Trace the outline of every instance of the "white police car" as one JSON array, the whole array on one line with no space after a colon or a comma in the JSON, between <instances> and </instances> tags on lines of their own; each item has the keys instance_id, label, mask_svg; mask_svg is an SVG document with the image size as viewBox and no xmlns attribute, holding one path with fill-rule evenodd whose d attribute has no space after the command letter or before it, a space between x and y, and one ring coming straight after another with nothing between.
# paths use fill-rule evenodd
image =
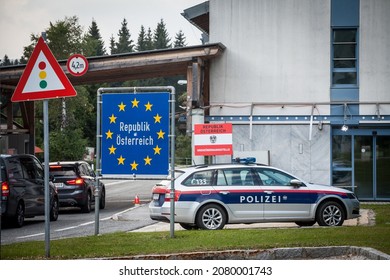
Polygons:
<instances>
[{"instance_id":1,"label":"white police car","mask_svg":"<svg viewBox=\"0 0 390 280\"><path fill-rule=\"evenodd\" d=\"M180 224L184 229L221 229L227 224L273 222L294 222L300 226L311 226L317 223L322 226L341 226L345 220L359 217L360 203L353 193L344 189L307 183L282 170L268 166L256 164L242 164L207 165L195 166L177 170L175 174L175 222ZM152 201L149 205L151 219L168 222L170 217L170 181L166 181L161 184L157 184L153 189Z\"/></svg>"}]
</instances>

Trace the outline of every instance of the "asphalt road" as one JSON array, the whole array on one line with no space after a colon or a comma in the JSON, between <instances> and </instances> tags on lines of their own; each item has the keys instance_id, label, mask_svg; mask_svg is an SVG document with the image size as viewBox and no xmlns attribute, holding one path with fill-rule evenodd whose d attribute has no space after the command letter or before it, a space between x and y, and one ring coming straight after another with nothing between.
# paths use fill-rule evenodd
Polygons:
<instances>
[{"instance_id":1,"label":"asphalt road","mask_svg":"<svg viewBox=\"0 0 390 280\"><path fill-rule=\"evenodd\" d=\"M159 181L153 180L120 180L111 181L105 180L106 190L106 205L105 209L99 211L99 225L98 230L99 234L104 234L113 232L133 230L154 223L149 219L144 219L128 221L113 219L118 214L134 206L134 199L137 194L142 204L150 201L152 186ZM90 213L83 214L78 208L61 208L58 220L50 223L50 240L73 237L87 236L95 234L95 212L94 208ZM14 228L6 227L1 229L1 245L18 242L31 241L45 241L45 221L44 216L37 217L25 220L25 225L21 228Z\"/></svg>"}]
</instances>

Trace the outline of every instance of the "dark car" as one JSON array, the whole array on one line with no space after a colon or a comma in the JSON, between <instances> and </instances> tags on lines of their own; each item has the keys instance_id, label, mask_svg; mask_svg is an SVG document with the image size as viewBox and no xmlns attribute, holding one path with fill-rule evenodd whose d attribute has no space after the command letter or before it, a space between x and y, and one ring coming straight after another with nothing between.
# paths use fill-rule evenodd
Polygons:
<instances>
[{"instance_id":1,"label":"dark car","mask_svg":"<svg viewBox=\"0 0 390 280\"><path fill-rule=\"evenodd\" d=\"M25 218L29 218L45 214L44 168L39 160L34 155L0 155L1 179L1 208L2 218L6 223L10 223L17 227L22 227L24 223ZM49 181L50 195L50 220L55 222L58 218L59 206L58 194L53 183Z\"/></svg>"},{"instance_id":2,"label":"dark car","mask_svg":"<svg viewBox=\"0 0 390 280\"><path fill-rule=\"evenodd\" d=\"M65 161L61 162L53 162L49 163L50 170L50 174L57 189L59 196L59 202L61 207L80 207L83 213L89 213L95 200L95 192L97 184L96 176L90 165L84 161ZM99 209L105 209L105 187L103 183L99 181Z\"/></svg>"}]
</instances>

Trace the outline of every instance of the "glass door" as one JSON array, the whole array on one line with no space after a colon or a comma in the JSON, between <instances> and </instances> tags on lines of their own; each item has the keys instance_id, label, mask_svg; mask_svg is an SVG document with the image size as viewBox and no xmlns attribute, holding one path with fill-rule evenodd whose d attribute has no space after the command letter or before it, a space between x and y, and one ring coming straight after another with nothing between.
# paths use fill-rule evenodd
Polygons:
<instances>
[{"instance_id":1,"label":"glass door","mask_svg":"<svg viewBox=\"0 0 390 280\"><path fill-rule=\"evenodd\" d=\"M389 199L390 197L390 136L377 136L376 139L376 197L379 199Z\"/></svg>"},{"instance_id":2,"label":"glass door","mask_svg":"<svg viewBox=\"0 0 390 280\"><path fill-rule=\"evenodd\" d=\"M368 136L360 136L356 135L354 138L354 173L355 177L354 184L356 187L355 192L359 199L374 199L374 163L373 161L374 157L373 142L374 138L372 135Z\"/></svg>"}]
</instances>

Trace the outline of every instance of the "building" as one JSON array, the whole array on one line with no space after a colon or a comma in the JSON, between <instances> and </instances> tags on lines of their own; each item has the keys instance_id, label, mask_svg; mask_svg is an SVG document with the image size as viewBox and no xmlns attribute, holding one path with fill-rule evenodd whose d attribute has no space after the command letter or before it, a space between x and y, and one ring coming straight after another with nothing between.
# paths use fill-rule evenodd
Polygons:
<instances>
[{"instance_id":1,"label":"building","mask_svg":"<svg viewBox=\"0 0 390 280\"><path fill-rule=\"evenodd\" d=\"M255 154L264 151L269 153L270 164L291 172L308 181L352 188L361 200L390 200L390 0L210 0L184 11L183 16L203 30L210 43L222 43L226 48L223 54L213 60L210 66L210 91L208 100L204 100L205 120L211 123L226 122L233 123L233 145L234 153L246 152ZM226 161L230 158L217 157L215 161Z\"/></svg>"}]
</instances>

